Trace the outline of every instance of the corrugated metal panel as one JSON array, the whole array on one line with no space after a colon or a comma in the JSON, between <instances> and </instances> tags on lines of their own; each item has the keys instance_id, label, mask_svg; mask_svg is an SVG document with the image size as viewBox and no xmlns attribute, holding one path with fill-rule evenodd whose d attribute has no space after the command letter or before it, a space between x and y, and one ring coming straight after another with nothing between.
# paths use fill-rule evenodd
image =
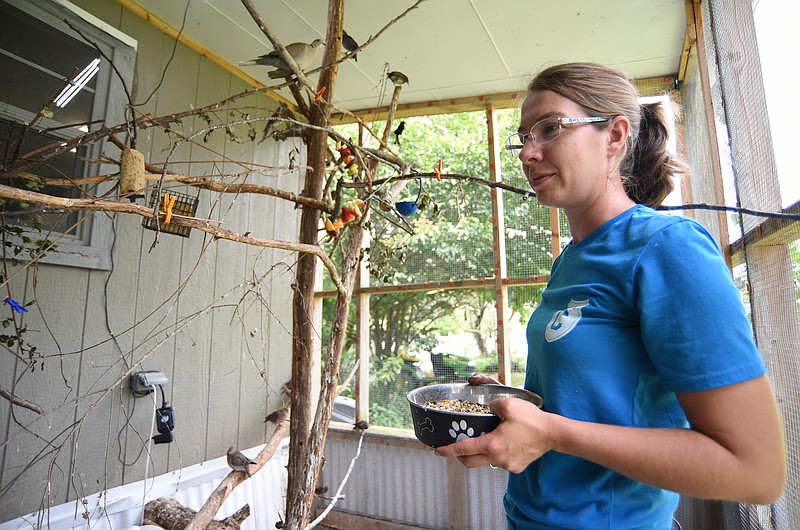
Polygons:
<instances>
[{"instance_id":1,"label":"corrugated metal panel","mask_svg":"<svg viewBox=\"0 0 800 530\"><path fill-rule=\"evenodd\" d=\"M44 527L50 530L86 529L97 530L125 530L141 523L142 508L149 500L166 496L177 500L187 507L198 510L219 483L230 471L225 456L164 474L154 478L126 485L85 497L86 506L79 502L72 502L53 507L45 512L38 512L0 524L0 530L27 530ZM234 489L220 509L216 518L221 519L230 515L245 504L250 504L251 514L242 525L242 530L258 530L275 527L279 515L284 511L288 454L288 438L282 441L272 458L260 471ZM263 445L242 452L252 458L262 449ZM84 511L89 511L89 520L83 518Z\"/></svg>"},{"instance_id":2,"label":"corrugated metal panel","mask_svg":"<svg viewBox=\"0 0 800 530\"><path fill-rule=\"evenodd\" d=\"M449 529L447 465L445 459L435 456L431 450L380 443L371 443L365 439L360 456L342 493L347 496L336 503L335 510L432 529ZM506 482L507 473L489 468L466 471L466 499L468 528L478 530L495 530L505 525L502 497ZM356 453L357 438L329 436L326 445L326 463L321 475L321 484L328 486L328 495L334 494Z\"/></svg>"},{"instance_id":3,"label":"corrugated metal panel","mask_svg":"<svg viewBox=\"0 0 800 530\"><path fill-rule=\"evenodd\" d=\"M468 511L466 521L470 530L493 530L506 527L505 512L503 505L503 496L507 482L508 472L488 467L483 467L467 471L466 488L466 504Z\"/></svg>"}]
</instances>

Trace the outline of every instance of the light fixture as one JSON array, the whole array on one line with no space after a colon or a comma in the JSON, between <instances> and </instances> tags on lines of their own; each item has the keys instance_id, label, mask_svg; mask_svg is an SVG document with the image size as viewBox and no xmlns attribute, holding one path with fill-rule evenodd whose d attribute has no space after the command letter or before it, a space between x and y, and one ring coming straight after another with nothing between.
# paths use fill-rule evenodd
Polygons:
<instances>
[{"instance_id":1,"label":"light fixture","mask_svg":"<svg viewBox=\"0 0 800 530\"><path fill-rule=\"evenodd\" d=\"M60 108L64 107L92 80L99 70L100 58L95 58L61 91L54 101L55 105Z\"/></svg>"}]
</instances>

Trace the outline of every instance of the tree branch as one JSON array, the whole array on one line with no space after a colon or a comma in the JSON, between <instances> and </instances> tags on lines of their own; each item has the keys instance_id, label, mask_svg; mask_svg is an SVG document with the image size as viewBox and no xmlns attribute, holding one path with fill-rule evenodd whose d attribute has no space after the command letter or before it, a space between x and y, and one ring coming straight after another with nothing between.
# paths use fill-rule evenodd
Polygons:
<instances>
[{"instance_id":1,"label":"tree branch","mask_svg":"<svg viewBox=\"0 0 800 530\"><path fill-rule=\"evenodd\" d=\"M242 234L212 226L211 221L173 214L171 222L178 225L197 229L210 234L219 239L224 239L261 247L273 248L318 256L328 270L332 280L336 286L338 291L342 292L344 288L335 266L325 252L323 248L315 244L294 243L285 241L251 236L247 234ZM0 184L0 197L22 202L38 204L56 209L69 211L74 210L117 212L133 214L151 219L155 217L151 208L132 203L127 203L98 199L77 199L57 197L16 188ZM163 220L165 213L159 213L158 219Z\"/></svg>"},{"instance_id":2,"label":"tree branch","mask_svg":"<svg viewBox=\"0 0 800 530\"><path fill-rule=\"evenodd\" d=\"M202 507L191 522L186 526L184 530L203 530L212 521L222 504L232 491L236 487L249 477L244 471L231 471L210 495ZM251 475L257 472L270 460L282 439L288 434L290 415L290 408L285 408L285 414L279 415L275 430L270 439L254 460L255 464L250 465Z\"/></svg>"},{"instance_id":3,"label":"tree branch","mask_svg":"<svg viewBox=\"0 0 800 530\"><path fill-rule=\"evenodd\" d=\"M13 404L30 410L39 414L43 414L44 410L39 406L29 401L19 397L4 389L0 388L0 396L6 399Z\"/></svg>"},{"instance_id":4,"label":"tree branch","mask_svg":"<svg viewBox=\"0 0 800 530\"><path fill-rule=\"evenodd\" d=\"M286 63L301 83L313 93L313 86L299 67L291 55L288 53L283 45L277 37L271 30L253 4L252 0L240 0L262 32L270 41L275 49Z\"/></svg>"}]
</instances>

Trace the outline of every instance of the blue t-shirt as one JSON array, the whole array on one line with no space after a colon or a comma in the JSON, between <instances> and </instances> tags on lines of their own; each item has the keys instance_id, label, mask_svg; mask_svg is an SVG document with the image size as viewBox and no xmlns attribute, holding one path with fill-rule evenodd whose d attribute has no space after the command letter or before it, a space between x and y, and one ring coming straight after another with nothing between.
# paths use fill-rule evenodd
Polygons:
<instances>
[{"instance_id":1,"label":"blue t-shirt","mask_svg":"<svg viewBox=\"0 0 800 530\"><path fill-rule=\"evenodd\" d=\"M577 420L645 428L688 427L687 421L674 393L700 391L738 383L765 374L764 364L754 342L740 295L714 240L700 224L688 218L660 214L644 206L636 206L601 225L583 241L567 247L554 263L549 282L527 326L528 354L525 387L543 396L546 411ZM679 494L643 484L583 459L550 450L520 474L510 474L504 501L510 528L522 530L559 528L582 529L669 529Z\"/></svg>"}]
</instances>

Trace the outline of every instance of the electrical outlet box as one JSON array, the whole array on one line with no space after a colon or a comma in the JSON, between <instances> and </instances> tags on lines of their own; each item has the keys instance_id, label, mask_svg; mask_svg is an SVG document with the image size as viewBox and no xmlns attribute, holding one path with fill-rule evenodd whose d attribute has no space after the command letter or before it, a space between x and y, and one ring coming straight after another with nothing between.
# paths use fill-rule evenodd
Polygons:
<instances>
[{"instance_id":1,"label":"electrical outlet box","mask_svg":"<svg viewBox=\"0 0 800 530\"><path fill-rule=\"evenodd\" d=\"M130 386L131 390L134 394L141 395L149 394L154 390L156 386L164 385L169 382L168 378L160 371L142 371L131 374L130 379Z\"/></svg>"}]
</instances>

